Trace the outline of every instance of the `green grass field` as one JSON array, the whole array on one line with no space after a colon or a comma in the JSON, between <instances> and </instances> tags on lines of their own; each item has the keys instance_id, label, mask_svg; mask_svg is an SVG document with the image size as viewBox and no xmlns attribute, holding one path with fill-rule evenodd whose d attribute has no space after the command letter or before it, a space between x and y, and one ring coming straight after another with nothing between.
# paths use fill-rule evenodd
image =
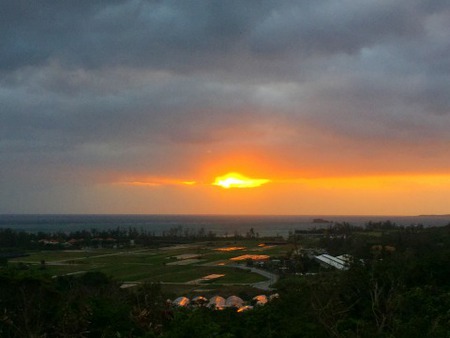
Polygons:
<instances>
[{"instance_id":1,"label":"green grass field","mask_svg":"<svg viewBox=\"0 0 450 338\"><path fill-rule=\"evenodd\" d=\"M229 285L248 285L266 280L263 276L245 270L227 266L233 263L230 258L246 254L262 254L272 256L277 256L286 252L287 246L258 247L259 242L255 240L250 240L235 242L223 240L212 243L195 243L188 245L151 249L138 247L130 249L94 249L74 251L48 251L30 252L28 256L9 260L11 264L20 264L24 267L45 273L51 276L82 273L89 271L100 271L120 282L158 282L170 284L189 284L209 274L225 274L220 279L207 283L204 287L211 287ZM188 261L177 260L176 256L185 254L200 255L200 260ZM233 251L220 251L216 249L233 246L245 247L244 249Z\"/></svg>"}]
</instances>

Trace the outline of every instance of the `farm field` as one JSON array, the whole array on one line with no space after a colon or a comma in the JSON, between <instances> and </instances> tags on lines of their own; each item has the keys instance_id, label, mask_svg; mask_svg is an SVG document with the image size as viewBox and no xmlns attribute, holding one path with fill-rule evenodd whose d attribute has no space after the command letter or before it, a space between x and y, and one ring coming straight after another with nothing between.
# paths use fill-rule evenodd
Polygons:
<instances>
[{"instance_id":1,"label":"farm field","mask_svg":"<svg viewBox=\"0 0 450 338\"><path fill-rule=\"evenodd\" d=\"M242 268L247 261L235 262L229 259L243 255L264 255L271 257L285 254L287 246L261 246L257 240L244 240L237 244L229 241L222 241L195 243L156 248L135 247L131 248L106 248L75 250L57 250L33 252L29 252L29 256L10 259L11 264L21 264L24 268L33 269L52 276L57 276L84 273L88 271L100 271L121 283L158 282L164 285L204 286L210 288L228 286L250 286L255 283L269 280L265 276ZM216 280L208 281L201 281L203 277L213 274L224 275Z\"/></svg>"}]
</instances>

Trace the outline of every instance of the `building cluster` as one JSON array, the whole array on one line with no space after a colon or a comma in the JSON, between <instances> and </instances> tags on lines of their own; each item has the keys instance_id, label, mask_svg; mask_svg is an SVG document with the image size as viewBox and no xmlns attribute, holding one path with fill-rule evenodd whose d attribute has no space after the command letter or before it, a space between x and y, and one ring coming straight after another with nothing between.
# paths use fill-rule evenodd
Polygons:
<instances>
[{"instance_id":1,"label":"building cluster","mask_svg":"<svg viewBox=\"0 0 450 338\"><path fill-rule=\"evenodd\" d=\"M170 299L169 301L173 306L180 307L188 307L192 308L204 306L216 310L223 310L229 308L234 309L238 312L241 312L253 309L256 306L263 306L274 299L280 296L277 294L273 294L269 296L263 295L258 295L252 298L252 301L246 302L241 298L237 296L233 295L225 299L225 298L218 295L208 298L201 296L197 296L191 299L183 296L179 297L172 301Z\"/></svg>"},{"instance_id":2,"label":"building cluster","mask_svg":"<svg viewBox=\"0 0 450 338\"><path fill-rule=\"evenodd\" d=\"M347 270L353 258L350 255L346 254L338 256L332 256L328 254L320 254L322 255L315 256L315 260L323 267L328 268L334 268L340 270Z\"/></svg>"}]
</instances>

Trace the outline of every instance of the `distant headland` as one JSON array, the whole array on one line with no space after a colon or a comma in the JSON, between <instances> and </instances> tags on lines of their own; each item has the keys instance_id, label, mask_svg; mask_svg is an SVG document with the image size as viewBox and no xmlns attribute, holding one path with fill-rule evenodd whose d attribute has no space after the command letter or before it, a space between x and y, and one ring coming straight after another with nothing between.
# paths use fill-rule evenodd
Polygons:
<instances>
[{"instance_id":1,"label":"distant headland","mask_svg":"<svg viewBox=\"0 0 450 338\"><path fill-rule=\"evenodd\" d=\"M425 214L423 215L419 215L416 217L450 217L450 214Z\"/></svg>"}]
</instances>

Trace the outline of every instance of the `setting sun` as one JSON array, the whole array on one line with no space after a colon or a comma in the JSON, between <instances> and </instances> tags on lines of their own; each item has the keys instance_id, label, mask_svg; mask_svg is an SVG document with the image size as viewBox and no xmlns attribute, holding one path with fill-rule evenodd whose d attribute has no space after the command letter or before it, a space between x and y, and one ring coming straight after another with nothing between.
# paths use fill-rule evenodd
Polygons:
<instances>
[{"instance_id":1,"label":"setting sun","mask_svg":"<svg viewBox=\"0 0 450 338\"><path fill-rule=\"evenodd\" d=\"M238 173L229 173L222 176L217 177L213 185L219 186L226 189L233 188L251 188L258 187L271 181L268 179L252 179Z\"/></svg>"}]
</instances>

